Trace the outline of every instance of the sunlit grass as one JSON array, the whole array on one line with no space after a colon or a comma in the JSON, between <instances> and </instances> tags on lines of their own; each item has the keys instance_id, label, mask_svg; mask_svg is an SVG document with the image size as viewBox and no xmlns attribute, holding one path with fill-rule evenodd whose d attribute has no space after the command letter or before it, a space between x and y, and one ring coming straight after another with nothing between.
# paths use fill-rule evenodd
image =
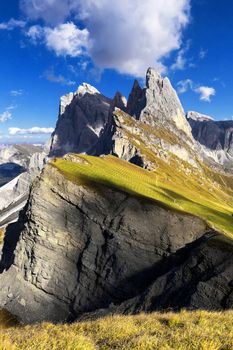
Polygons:
<instances>
[{"instance_id":1,"label":"sunlit grass","mask_svg":"<svg viewBox=\"0 0 233 350\"><path fill-rule=\"evenodd\" d=\"M233 237L233 203L231 194L224 190L222 186L217 187L213 180L207 177L202 179L200 185L200 179L198 175L190 173L189 177L184 172L163 163L164 170L148 171L113 156L97 157L73 154L74 161L63 159L54 159L50 164L55 167L60 171L70 180L74 182L86 182L99 183L125 191L125 192L144 197L154 200L170 208L184 212L196 215L207 221L209 225L228 234Z\"/></svg>"},{"instance_id":2,"label":"sunlit grass","mask_svg":"<svg viewBox=\"0 0 233 350\"><path fill-rule=\"evenodd\" d=\"M17 350L21 349L26 350L109 350L117 349L122 350L166 350L170 349L185 350L232 350L233 346L233 311L221 312L214 312L196 311L192 312L182 311L179 313L161 313L143 314L132 316L112 316L92 321L88 321L72 324L56 325L45 323L36 325L22 326L12 326L7 329L0 330L0 349L8 350L12 349Z\"/></svg>"}]
</instances>

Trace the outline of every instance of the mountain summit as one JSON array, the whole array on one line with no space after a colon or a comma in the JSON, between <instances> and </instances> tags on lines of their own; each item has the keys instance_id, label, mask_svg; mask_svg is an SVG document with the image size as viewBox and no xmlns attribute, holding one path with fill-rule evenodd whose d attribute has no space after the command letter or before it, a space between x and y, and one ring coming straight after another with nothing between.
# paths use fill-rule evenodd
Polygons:
<instances>
[{"instance_id":1,"label":"mountain summit","mask_svg":"<svg viewBox=\"0 0 233 350\"><path fill-rule=\"evenodd\" d=\"M141 122L154 126L158 124L183 131L192 140L191 129L187 121L180 101L168 78L162 78L154 69L149 68L146 75L146 87L142 89L137 81L135 81L131 92L128 101L118 92L112 100L102 95L98 90L86 83L82 84L74 94L71 93L62 97L60 104L60 113L56 128L52 137L50 153L50 156L63 155L69 152L85 153L95 155L100 153L99 147L96 147L105 130L109 130L113 121L112 116L115 107L119 108ZM105 153L105 149L101 149Z\"/></svg>"}]
</instances>

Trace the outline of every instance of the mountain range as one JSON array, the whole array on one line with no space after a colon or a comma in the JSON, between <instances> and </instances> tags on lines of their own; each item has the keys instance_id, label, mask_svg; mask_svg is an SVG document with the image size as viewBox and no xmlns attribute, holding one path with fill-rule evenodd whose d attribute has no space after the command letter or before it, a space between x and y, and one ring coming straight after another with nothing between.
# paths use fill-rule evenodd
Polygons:
<instances>
[{"instance_id":1,"label":"mountain range","mask_svg":"<svg viewBox=\"0 0 233 350\"><path fill-rule=\"evenodd\" d=\"M20 318L23 322L56 321L68 321L116 313L128 313L181 308L221 310L233 307L232 265L233 261L233 179L232 172L233 162L232 121L216 122L209 117L196 112L185 113L177 95L168 78L163 78L154 69L149 68L146 75L146 85L143 89L136 80L127 101L118 91L113 99L107 98L89 84L83 83L75 93L70 93L61 98L59 115L55 130L48 145L32 165L15 180L0 188L1 203L3 194L8 190L8 202L3 205L0 214L1 225L6 227L1 259L0 306ZM23 196L24 200L17 222L6 225L16 219L15 203ZM21 190L19 185L23 178L27 185ZM14 220L9 219L14 212Z\"/></svg>"}]
</instances>

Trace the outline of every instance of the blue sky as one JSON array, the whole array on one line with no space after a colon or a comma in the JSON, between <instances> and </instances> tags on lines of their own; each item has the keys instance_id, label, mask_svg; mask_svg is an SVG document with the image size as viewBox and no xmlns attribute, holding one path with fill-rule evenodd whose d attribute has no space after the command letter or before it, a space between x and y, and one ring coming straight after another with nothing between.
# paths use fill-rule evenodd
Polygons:
<instances>
[{"instance_id":1,"label":"blue sky","mask_svg":"<svg viewBox=\"0 0 233 350\"><path fill-rule=\"evenodd\" d=\"M134 79L138 78L142 83L148 66L155 66L163 75L167 75L178 92L185 110L195 110L213 116L218 120L231 119L233 115L233 26L232 22L233 10L233 2L225 0L146 0L142 3L138 0L121 0L117 2L106 0L13 0L0 2L0 43L1 47L0 66L0 143L27 142L44 142L56 123L60 96L76 89L84 81L93 85L105 95L112 97L117 90L128 96Z\"/></svg>"}]
</instances>

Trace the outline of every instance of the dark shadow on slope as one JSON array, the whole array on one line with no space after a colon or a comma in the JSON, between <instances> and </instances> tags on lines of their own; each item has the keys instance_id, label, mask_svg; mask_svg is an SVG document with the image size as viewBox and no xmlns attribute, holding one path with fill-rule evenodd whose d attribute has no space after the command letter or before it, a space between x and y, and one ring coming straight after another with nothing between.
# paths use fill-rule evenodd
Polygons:
<instances>
[{"instance_id":1,"label":"dark shadow on slope","mask_svg":"<svg viewBox=\"0 0 233 350\"><path fill-rule=\"evenodd\" d=\"M142 312L165 311L179 311L185 308L193 310L197 309L215 311L233 309L233 278L231 273L233 262L233 241L223 235L211 231L194 242L181 249L171 256L164 259L149 270L143 271L129 279L125 280L121 285L122 287L137 280L143 282L139 285L139 289L135 283L135 289L129 298L111 303L108 307L95 310L77 316L76 320L91 320L100 318L114 314L136 314Z\"/></svg>"},{"instance_id":2,"label":"dark shadow on slope","mask_svg":"<svg viewBox=\"0 0 233 350\"><path fill-rule=\"evenodd\" d=\"M15 223L10 224L7 226L5 234L3 247L2 252L0 263L0 272L1 274L4 270L8 270L12 264L14 260L14 253L15 249L20 237L20 234L24 227L25 221L26 223L26 218L25 213L26 215L27 208L27 204L22 211L20 213L18 221Z\"/></svg>"},{"instance_id":3,"label":"dark shadow on slope","mask_svg":"<svg viewBox=\"0 0 233 350\"><path fill-rule=\"evenodd\" d=\"M6 184L19 175L25 171L26 169L18 164L9 162L10 163L1 164L0 167L0 187Z\"/></svg>"}]
</instances>

